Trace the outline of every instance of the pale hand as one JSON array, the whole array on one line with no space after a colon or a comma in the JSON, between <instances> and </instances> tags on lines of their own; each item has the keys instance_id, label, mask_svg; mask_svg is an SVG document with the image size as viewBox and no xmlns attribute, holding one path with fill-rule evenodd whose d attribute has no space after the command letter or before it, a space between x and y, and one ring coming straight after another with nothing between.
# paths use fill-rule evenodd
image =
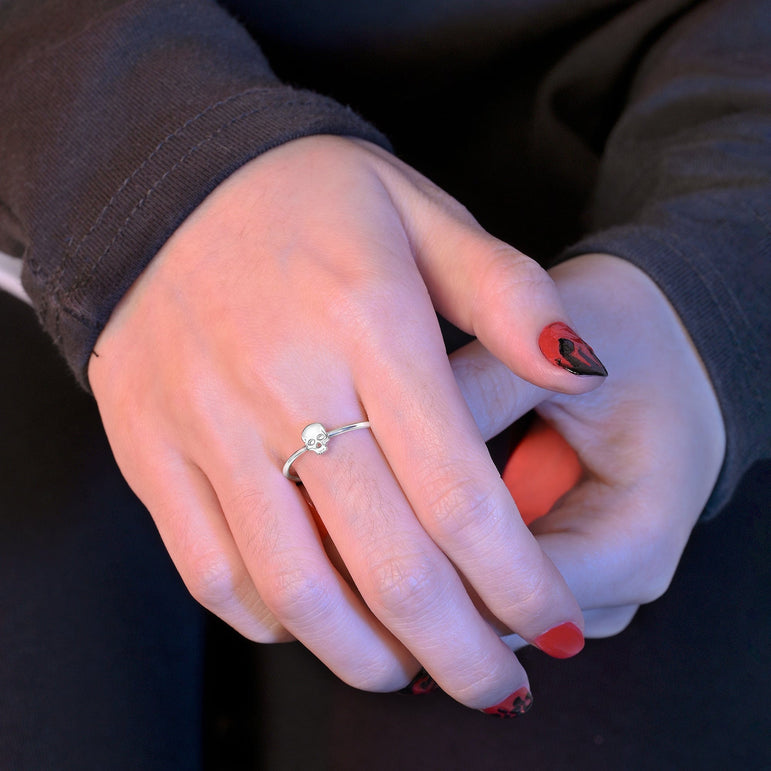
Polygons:
<instances>
[{"instance_id":1,"label":"pale hand","mask_svg":"<svg viewBox=\"0 0 771 771\"><path fill-rule=\"evenodd\" d=\"M521 376L546 388L581 394L601 384L600 377L575 377L547 360L538 349L538 333L552 321L570 322L551 280L534 262L484 232L464 208L411 169L373 145L343 138L309 137L272 150L233 174L186 220L123 299L98 341L88 374L116 458L125 477L152 514L170 554L190 590L201 603L251 639L266 642L298 638L341 678L362 689L393 690L406 684L422 663L449 694L468 706L486 709L528 683L518 660L477 611L468 593L476 593L509 628L531 642L563 621L583 626L578 604L555 567L521 521L459 391L443 347L434 309L479 338ZM329 429L366 419L373 427L334 438L324 456L306 453L294 464L345 566L346 578L331 564L302 491L282 475L282 464L299 446L302 427L316 421Z\"/></svg>"},{"instance_id":2,"label":"pale hand","mask_svg":"<svg viewBox=\"0 0 771 771\"><path fill-rule=\"evenodd\" d=\"M539 542L560 570L584 610L587 637L615 635L627 626L639 606L658 598L668 587L688 538L715 484L724 457L725 435L720 409L702 362L669 302L649 278L626 261L606 255L587 255L570 260L550 271L573 318L591 339L610 373L604 387L576 398L547 392L519 379L476 342L453 355L453 367L464 394L484 435L490 438L532 408L564 437L577 454L584 472L580 480L547 514L530 525ZM514 635L505 639L515 648L525 643Z\"/></svg>"}]
</instances>

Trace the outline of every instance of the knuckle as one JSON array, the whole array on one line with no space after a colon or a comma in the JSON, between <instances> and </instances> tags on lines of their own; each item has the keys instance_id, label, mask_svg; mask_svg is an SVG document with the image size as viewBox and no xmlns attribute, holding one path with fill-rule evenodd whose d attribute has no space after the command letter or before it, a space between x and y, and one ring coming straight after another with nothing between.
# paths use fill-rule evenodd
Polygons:
<instances>
[{"instance_id":1,"label":"knuckle","mask_svg":"<svg viewBox=\"0 0 771 771\"><path fill-rule=\"evenodd\" d=\"M242 479L252 471L248 466L236 467L231 469L233 489L230 497L224 497L224 507L232 521L234 529L245 539L242 550L247 560L260 561L265 560L265 555L274 553L280 538L279 521L272 504L263 489L255 485L252 479Z\"/></svg>"},{"instance_id":2,"label":"knuckle","mask_svg":"<svg viewBox=\"0 0 771 771\"><path fill-rule=\"evenodd\" d=\"M210 611L224 620L252 641L260 643L276 643L294 639L269 611L257 593L251 578L244 567L234 567L221 551L208 550L188 559L188 568L182 575L193 598Z\"/></svg>"},{"instance_id":3,"label":"knuckle","mask_svg":"<svg viewBox=\"0 0 771 771\"><path fill-rule=\"evenodd\" d=\"M225 609L244 594L245 583L248 579L244 571L236 568L231 564L226 555L219 551L210 550L198 555L194 555L189 561L190 566L189 577L186 582L189 590L192 595L200 604L216 613Z\"/></svg>"},{"instance_id":4,"label":"knuckle","mask_svg":"<svg viewBox=\"0 0 771 771\"><path fill-rule=\"evenodd\" d=\"M645 526L639 525L631 540L635 548L626 561L626 580L621 583L627 586L629 604L641 605L655 601L665 594L672 582L682 549L679 541L668 537L668 531L664 528L658 528L651 523Z\"/></svg>"},{"instance_id":5,"label":"knuckle","mask_svg":"<svg viewBox=\"0 0 771 771\"><path fill-rule=\"evenodd\" d=\"M549 607L554 597L545 567L538 569L530 569L523 564L512 570L511 577L509 581L510 586L514 587L511 594L511 601L518 613L530 618L538 618L544 613L549 611Z\"/></svg>"},{"instance_id":6,"label":"knuckle","mask_svg":"<svg viewBox=\"0 0 771 771\"><path fill-rule=\"evenodd\" d=\"M552 282L545 270L536 262L509 245L500 242L492 247L488 264L482 278L482 288L488 292L496 294L510 294L516 292L538 290L546 286L550 286Z\"/></svg>"},{"instance_id":7,"label":"knuckle","mask_svg":"<svg viewBox=\"0 0 771 771\"><path fill-rule=\"evenodd\" d=\"M425 553L417 553L404 556L393 556L372 562L369 578L369 602L395 616L402 618L421 612L443 595L447 582L444 572L440 566Z\"/></svg>"},{"instance_id":8,"label":"knuckle","mask_svg":"<svg viewBox=\"0 0 771 771\"><path fill-rule=\"evenodd\" d=\"M361 657L356 663L356 669L347 674L344 678L349 685L361 690L378 693L392 692L406 685L402 668L394 657L383 654Z\"/></svg>"},{"instance_id":9,"label":"knuckle","mask_svg":"<svg viewBox=\"0 0 771 771\"><path fill-rule=\"evenodd\" d=\"M481 475L469 474L468 468L462 470L445 468L441 470L441 476L425 485L424 489L428 491L427 527L435 538L443 542L447 540L457 541L463 538L465 532L467 540L474 541L480 533L494 526L500 515L499 503L493 489L480 483Z\"/></svg>"},{"instance_id":10,"label":"knuckle","mask_svg":"<svg viewBox=\"0 0 771 771\"><path fill-rule=\"evenodd\" d=\"M597 609L587 612L585 634L586 638L600 638L611 637L621 633L630 625L638 609L638 605L617 607L602 609Z\"/></svg>"},{"instance_id":11,"label":"knuckle","mask_svg":"<svg viewBox=\"0 0 771 771\"><path fill-rule=\"evenodd\" d=\"M647 575L638 577L636 590L634 593L634 602L639 605L651 603L660 598L665 594L669 587L674 574L668 571L666 572L652 572Z\"/></svg>"},{"instance_id":12,"label":"knuckle","mask_svg":"<svg viewBox=\"0 0 771 771\"><path fill-rule=\"evenodd\" d=\"M487 263L478 281L472 309L473 319L484 318L490 307L511 307L513 297L520 302L532 303L534 298L541 298L544 292L555 292L552 280L543 268L533 260L507 244L496 242L488 254Z\"/></svg>"},{"instance_id":13,"label":"knuckle","mask_svg":"<svg viewBox=\"0 0 771 771\"><path fill-rule=\"evenodd\" d=\"M262 603L258 603L259 607L251 609L248 617L243 624L232 624L245 637L253 642L269 645L276 643L290 642L295 639L292 635L271 613Z\"/></svg>"},{"instance_id":14,"label":"knuckle","mask_svg":"<svg viewBox=\"0 0 771 771\"><path fill-rule=\"evenodd\" d=\"M276 567L272 571L270 582L266 584L261 593L264 601L278 619L289 626L304 625L325 618L328 614L333 603L333 593L327 581L311 566L300 563L291 565Z\"/></svg>"}]
</instances>

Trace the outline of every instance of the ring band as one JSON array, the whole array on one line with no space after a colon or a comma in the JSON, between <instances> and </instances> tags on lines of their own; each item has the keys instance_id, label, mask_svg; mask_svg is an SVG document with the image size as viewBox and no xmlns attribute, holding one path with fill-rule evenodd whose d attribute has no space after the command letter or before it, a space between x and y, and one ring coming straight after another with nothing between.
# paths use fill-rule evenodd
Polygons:
<instances>
[{"instance_id":1,"label":"ring band","mask_svg":"<svg viewBox=\"0 0 771 771\"><path fill-rule=\"evenodd\" d=\"M326 452L329 440L334 437L350 431L366 428L370 428L370 421L362 421L343 426L327 432L321 423L313 423L306 426L300 436L305 445L299 449L288 458L283 467L283 475L289 480L301 483L301 478L291 472L291 466L304 453L310 451L320 455Z\"/></svg>"}]
</instances>

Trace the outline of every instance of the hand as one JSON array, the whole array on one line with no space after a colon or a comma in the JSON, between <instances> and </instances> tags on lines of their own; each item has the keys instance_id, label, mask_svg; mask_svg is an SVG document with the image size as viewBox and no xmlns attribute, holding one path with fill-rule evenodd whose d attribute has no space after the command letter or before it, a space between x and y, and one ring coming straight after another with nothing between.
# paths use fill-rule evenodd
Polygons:
<instances>
[{"instance_id":1,"label":"hand","mask_svg":"<svg viewBox=\"0 0 771 771\"><path fill-rule=\"evenodd\" d=\"M585 255L562 264L550 271L570 311L601 352L610 374L602 389L574 398L540 390L513 375L477 342L453 355L453 367L463 392L485 437L492 437L534 406L539 416L558 431L576 452L583 472L577 483L542 517L531 523L531 529L565 578L584 610L587 637L602 637L618 633L627 626L639 606L657 598L667 589L692 529L713 488L723 460L725 437L719 406L699 356L667 299L647 276L627 262L607 255ZM525 643L513 636L506 640L515 648Z\"/></svg>"},{"instance_id":2,"label":"hand","mask_svg":"<svg viewBox=\"0 0 771 771\"><path fill-rule=\"evenodd\" d=\"M569 322L550 278L532 261L483 232L463 208L414 171L366 142L315 136L275 148L232 175L182 225L121 302L98 341L88 374L116 458L126 479L151 512L173 560L195 598L249 638L266 642L298 638L347 683L375 691L403 687L422 663L447 692L466 705L486 709L528 684L520 664L476 610L468 592L477 593L499 618L529 642L561 623L583 625L578 605L559 574L520 519L458 390L444 349L432 303L455 324L475 334L523 377L547 388L578 394L598 386L602 378L572 375L541 354L538 335L553 322ZM334 438L323 458L307 452L294 465L348 571L354 590L329 561L303 493L280 473L284 462L299 446L302 426L317 421L330 429L367 418L373 427Z\"/></svg>"}]
</instances>

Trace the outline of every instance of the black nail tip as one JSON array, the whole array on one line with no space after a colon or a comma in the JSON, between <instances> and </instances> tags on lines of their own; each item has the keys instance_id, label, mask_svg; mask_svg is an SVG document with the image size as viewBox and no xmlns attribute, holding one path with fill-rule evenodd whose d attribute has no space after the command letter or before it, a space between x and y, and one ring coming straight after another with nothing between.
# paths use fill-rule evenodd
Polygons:
<instances>
[{"instance_id":1,"label":"black nail tip","mask_svg":"<svg viewBox=\"0 0 771 771\"><path fill-rule=\"evenodd\" d=\"M527 687L521 688L499 704L492 707L480 710L485 714L505 719L512 718L525 714L532 707L533 701L533 697Z\"/></svg>"},{"instance_id":2,"label":"black nail tip","mask_svg":"<svg viewBox=\"0 0 771 771\"><path fill-rule=\"evenodd\" d=\"M577 346L574 340L566 338L559 338L559 345L560 358L555 363L572 374L580 376L594 376L607 377L608 371L591 348L585 342Z\"/></svg>"},{"instance_id":3,"label":"black nail tip","mask_svg":"<svg viewBox=\"0 0 771 771\"><path fill-rule=\"evenodd\" d=\"M608 375L607 369L602 365L589 367L589 366L576 367L567 365L561 361L558 361L557 364L570 373L579 376L592 376L607 377Z\"/></svg>"},{"instance_id":4,"label":"black nail tip","mask_svg":"<svg viewBox=\"0 0 771 771\"><path fill-rule=\"evenodd\" d=\"M431 676L427 673L425 669L421 669L407 686L400 690L399 693L407 695L421 695L433 692L438 689L438 686Z\"/></svg>"}]
</instances>

